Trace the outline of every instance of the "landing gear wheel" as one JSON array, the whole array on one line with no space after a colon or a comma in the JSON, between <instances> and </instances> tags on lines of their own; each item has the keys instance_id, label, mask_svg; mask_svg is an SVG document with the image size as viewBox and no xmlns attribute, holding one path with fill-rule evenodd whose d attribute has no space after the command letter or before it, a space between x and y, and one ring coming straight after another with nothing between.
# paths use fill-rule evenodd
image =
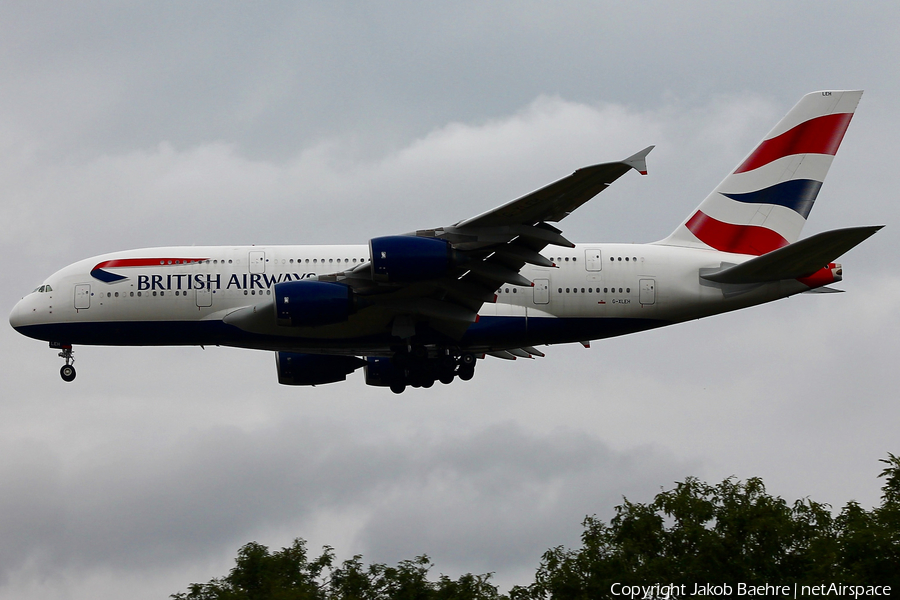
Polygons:
<instances>
[{"instance_id":1,"label":"landing gear wheel","mask_svg":"<svg viewBox=\"0 0 900 600\"><path fill-rule=\"evenodd\" d=\"M459 361L461 366L468 366L470 365L475 366L476 358L474 354L470 352L464 352L460 357Z\"/></svg>"},{"instance_id":2,"label":"landing gear wheel","mask_svg":"<svg viewBox=\"0 0 900 600\"><path fill-rule=\"evenodd\" d=\"M74 352L70 344L57 344L51 343L51 347L61 348L61 352L57 355L65 360L65 365L60 370L60 374L62 379L67 382L74 381L76 374L73 364L74 360Z\"/></svg>"},{"instance_id":3,"label":"landing gear wheel","mask_svg":"<svg viewBox=\"0 0 900 600\"><path fill-rule=\"evenodd\" d=\"M60 374L62 379L67 382L70 382L74 380L76 376L76 372L74 366L70 365L64 365L60 370Z\"/></svg>"},{"instance_id":4,"label":"landing gear wheel","mask_svg":"<svg viewBox=\"0 0 900 600\"><path fill-rule=\"evenodd\" d=\"M466 381L471 380L474 376L475 369L473 365L466 365L464 364L459 367L458 375L461 380Z\"/></svg>"},{"instance_id":5,"label":"landing gear wheel","mask_svg":"<svg viewBox=\"0 0 900 600\"><path fill-rule=\"evenodd\" d=\"M391 391L396 394L400 394L404 392L406 387L405 383L401 381L395 381L390 383L390 387Z\"/></svg>"},{"instance_id":6,"label":"landing gear wheel","mask_svg":"<svg viewBox=\"0 0 900 600\"><path fill-rule=\"evenodd\" d=\"M442 372L439 376L439 381L443 384L449 384L453 382L455 375L452 371L447 372Z\"/></svg>"}]
</instances>

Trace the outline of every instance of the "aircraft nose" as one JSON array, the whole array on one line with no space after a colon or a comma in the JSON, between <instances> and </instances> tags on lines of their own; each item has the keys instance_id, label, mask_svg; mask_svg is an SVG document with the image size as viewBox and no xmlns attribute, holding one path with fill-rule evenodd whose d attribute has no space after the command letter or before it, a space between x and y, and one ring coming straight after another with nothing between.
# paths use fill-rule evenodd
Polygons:
<instances>
[{"instance_id":1,"label":"aircraft nose","mask_svg":"<svg viewBox=\"0 0 900 600\"><path fill-rule=\"evenodd\" d=\"M25 320L24 299L18 302L13 308L9 316L9 322L12 327L17 330L21 327L25 325Z\"/></svg>"}]
</instances>

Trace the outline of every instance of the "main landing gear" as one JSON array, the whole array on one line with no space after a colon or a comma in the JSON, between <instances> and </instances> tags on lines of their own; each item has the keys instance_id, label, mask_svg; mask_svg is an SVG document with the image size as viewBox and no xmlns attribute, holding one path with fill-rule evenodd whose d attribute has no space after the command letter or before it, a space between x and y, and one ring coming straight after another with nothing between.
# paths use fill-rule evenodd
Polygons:
<instances>
[{"instance_id":1,"label":"main landing gear","mask_svg":"<svg viewBox=\"0 0 900 600\"><path fill-rule=\"evenodd\" d=\"M57 355L65 360L65 365L60 370L60 375L63 380L67 382L70 382L74 380L76 376L76 372L72 363L74 363L74 352L71 345L63 345L58 347L61 347L61 352Z\"/></svg>"},{"instance_id":2,"label":"main landing gear","mask_svg":"<svg viewBox=\"0 0 900 600\"><path fill-rule=\"evenodd\" d=\"M469 352L453 355L446 349L440 349L438 356L429 356L428 349L423 346L414 346L405 350L396 352L391 359L393 370L389 389L398 394L403 392L407 386L429 388L437 381L449 385L457 376L462 380L467 381L472 379L474 375L476 359L475 355Z\"/></svg>"}]
</instances>

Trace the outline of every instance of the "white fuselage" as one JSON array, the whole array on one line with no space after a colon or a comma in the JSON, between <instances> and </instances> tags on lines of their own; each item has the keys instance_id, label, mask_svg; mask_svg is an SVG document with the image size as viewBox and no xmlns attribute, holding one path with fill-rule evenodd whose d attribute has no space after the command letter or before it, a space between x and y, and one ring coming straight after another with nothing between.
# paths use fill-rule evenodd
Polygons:
<instances>
[{"instance_id":1,"label":"white fuselage","mask_svg":"<svg viewBox=\"0 0 900 600\"><path fill-rule=\"evenodd\" d=\"M313 327L278 327L270 317L274 284L349 270L370 260L367 245L324 246L171 247L133 250L103 255L74 263L49 277L40 288L19 301L9 319L19 331L31 337L64 344L149 345L214 344L266 349L365 355L388 354L392 338L387 324L362 312L343 323ZM554 269L526 265L520 273L535 284L532 288L505 284L497 290L496 303L485 303L459 345L472 351L485 351L604 338L675 323L763 303L808 290L809 286L794 279L739 287L701 280L700 271L742 262L752 256L656 244L580 244L573 248L548 247L543 254L557 265ZM245 319L230 322L229 316L248 313L260 313L259 321L273 324L255 327Z\"/></svg>"}]
</instances>

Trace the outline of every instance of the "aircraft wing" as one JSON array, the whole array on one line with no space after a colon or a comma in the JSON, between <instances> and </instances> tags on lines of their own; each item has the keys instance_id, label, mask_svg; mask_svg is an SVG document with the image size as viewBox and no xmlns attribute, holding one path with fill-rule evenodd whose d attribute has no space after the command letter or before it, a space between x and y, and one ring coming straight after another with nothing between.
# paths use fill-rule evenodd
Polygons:
<instances>
[{"instance_id":1,"label":"aircraft wing","mask_svg":"<svg viewBox=\"0 0 900 600\"><path fill-rule=\"evenodd\" d=\"M495 302L497 289L505 284L530 288L534 284L518 273L525 264L554 268L554 263L539 253L548 245L574 247L551 222L558 222L605 189L632 168L646 175L646 156L654 148L651 146L623 160L580 168L572 174L509 203L451 226L416 231L399 237L429 238L444 241L453 253L452 266L438 277L401 282L384 280L376 276L371 262L343 272L320 276L318 280L340 282L350 286L359 297L364 298L365 310L380 311L391 318L393 334L401 338L411 337L419 328L424 326L458 340L477 319L477 313L484 302Z\"/></svg>"},{"instance_id":2,"label":"aircraft wing","mask_svg":"<svg viewBox=\"0 0 900 600\"><path fill-rule=\"evenodd\" d=\"M633 168L646 175L646 157L655 146L649 147L619 162L605 163L581 168L570 175L516 200L477 216L460 222L456 227L492 227L506 225L533 224L540 222L559 222L589 200L607 188L610 184Z\"/></svg>"}]
</instances>

